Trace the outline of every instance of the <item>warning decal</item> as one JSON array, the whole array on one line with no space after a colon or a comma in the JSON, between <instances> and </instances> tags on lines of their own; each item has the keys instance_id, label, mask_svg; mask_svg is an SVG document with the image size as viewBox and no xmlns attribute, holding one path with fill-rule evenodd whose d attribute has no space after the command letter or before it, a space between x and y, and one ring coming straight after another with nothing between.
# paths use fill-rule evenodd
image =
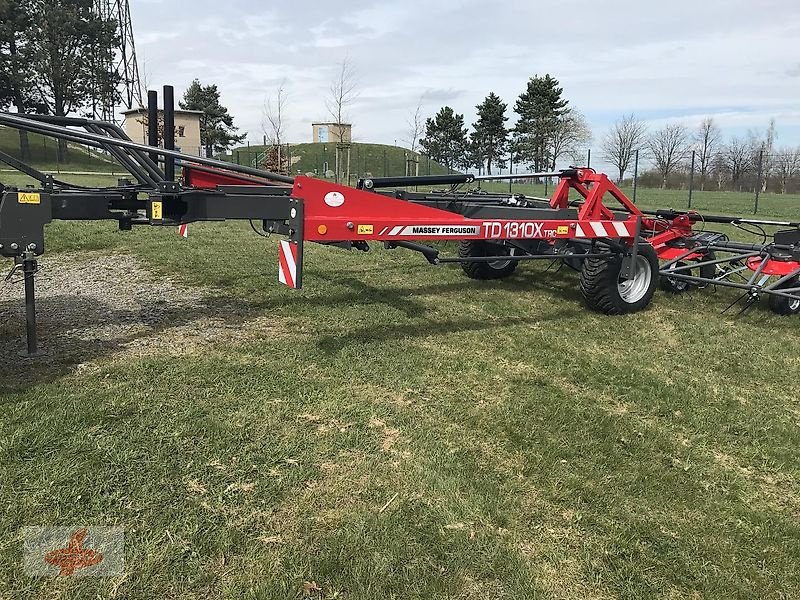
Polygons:
<instances>
[{"instance_id":1,"label":"warning decal","mask_svg":"<svg viewBox=\"0 0 800 600\"><path fill-rule=\"evenodd\" d=\"M40 193L23 193L21 191L18 195L18 204L33 204L37 205L41 204L41 197Z\"/></svg>"}]
</instances>

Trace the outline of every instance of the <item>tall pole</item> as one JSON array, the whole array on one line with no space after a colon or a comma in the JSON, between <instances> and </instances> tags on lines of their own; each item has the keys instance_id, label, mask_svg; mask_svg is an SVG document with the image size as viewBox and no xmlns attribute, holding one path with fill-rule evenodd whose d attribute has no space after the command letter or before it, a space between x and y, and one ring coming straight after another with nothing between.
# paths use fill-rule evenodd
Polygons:
<instances>
[{"instance_id":1,"label":"tall pole","mask_svg":"<svg viewBox=\"0 0 800 600\"><path fill-rule=\"evenodd\" d=\"M638 148L635 152L635 164L633 186L633 202L636 203L638 186L638 180L639 158L639 152Z\"/></svg>"},{"instance_id":2,"label":"tall pole","mask_svg":"<svg viewBox=\"0 0 800 600\"><path fill-rule=\"evenodd\" d=\"M509 166L509 175L513 175L513 149L510 149ZM513 195L512 187L513 179L514 178L509 177L509 195Z\"/></svg>"},{"instance_id":3,"label":"tall pole","mask_svg":"<svg viewBox=\"0 0 800 600\"><path fill-rule=\"evenodd\" d=\"M694 149L692 152L691 166L689 182L688 199L688 208L692 208L693 190L694 177L696 157L696 152Z\"/></svg>"},{"instance_id":4,"label":"tall pole","mask_svg":"<svg viewBox=\"0 0 800 600\"><path fill-rule=\"evenodd\" d=\"M589 168L591 167L591 159L592 153L591 149L588 149L587 156L587 161L586 165L588 169Z\"/></svg>"},{"instance_id":5,"label":"tall pole","mask_svg":"<svg viewBox=\"0 0 800 600\"><path fill-rule=\"evenodd\" d=\"M173 86L166 85L163 89L164 113L164 150L175 150L174 91ZM168 181L175 181L175 159L170 157L165 156L165 179Z\"/></svg>"},{"instance_id":6,"label":"tall pole","mask_svg":"<svg viewBox=\"0 0 800 600\"><path fill-rule=\"evenodd\" d=\"M159 142L158 139L158 96L157 91L151 89L148 93L148 138L147 142L150 147L158 147ZM159 160L158 154L153 153L149 156L157 165Z\"/></svg>"}]
</instances>

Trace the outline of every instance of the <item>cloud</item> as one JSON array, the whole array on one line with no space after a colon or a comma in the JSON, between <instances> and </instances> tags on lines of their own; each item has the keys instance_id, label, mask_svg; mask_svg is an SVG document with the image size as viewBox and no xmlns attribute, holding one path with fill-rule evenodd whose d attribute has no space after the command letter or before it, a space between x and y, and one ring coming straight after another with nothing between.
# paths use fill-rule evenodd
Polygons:
<instances>
[{"instance_id":1,"label":"cloud","mask_svg":"<svg viewBox=\"0 0 800 600\"><path fill-rule=\"evenodd\" d=\"M407 0L402 3L361 0L339 0L333 12L315 0L272 3L265 9L245 0L229 0L223 7L210 0L195 0L188 11L184 3L132 2L136 38L154 85L172 83L181 89L196 77L219 86L236 122L256 140L260 138L262 104L285 77L291 97L287 109L292 119L288 137L299 142L311 140L311 122L325 115L324 99L341 60L348 56L357 71L360 94L350 113L360 139L386 143L403 137L408 117L421 99L427 117L447 103L473 123L476 105L492 90L511 107L531 75L549 73L559 79L570 102L588 117L598 139L611 122L624 113L635 112L655 125L674 119L691 124L711 114L732 134L767 125L770 117L776 117L782 143L800 144L800 125L796 109L800 91L800 63L792 60L800 33L800 7L795 0L770 0L768 10L751 0L672 0L668 9L632 0L607 0L601 7L588 0L575 0L570 6L571 19L542 19L541 6L528 0L511 0L494 8L473 0Z\"/></svg>"}]
</instances>

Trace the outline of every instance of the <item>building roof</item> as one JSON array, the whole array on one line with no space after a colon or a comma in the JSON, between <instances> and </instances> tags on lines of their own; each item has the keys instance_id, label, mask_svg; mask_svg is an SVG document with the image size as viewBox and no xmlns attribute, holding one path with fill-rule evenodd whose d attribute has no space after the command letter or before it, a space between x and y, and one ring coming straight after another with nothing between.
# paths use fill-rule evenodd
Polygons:
<instances>
[{"instance_id":1,"label":"building roof","mask_svg":"<svg viewBox=\"0 0 800 600\"><path fill-rule=\"evenodd\" d=\"M311 124L313 125L311 126L319 126L323 125L334 126L348 127L352 127L352 124L348 123L325 122L315 122Z\"/></svg>"}]
</instances>

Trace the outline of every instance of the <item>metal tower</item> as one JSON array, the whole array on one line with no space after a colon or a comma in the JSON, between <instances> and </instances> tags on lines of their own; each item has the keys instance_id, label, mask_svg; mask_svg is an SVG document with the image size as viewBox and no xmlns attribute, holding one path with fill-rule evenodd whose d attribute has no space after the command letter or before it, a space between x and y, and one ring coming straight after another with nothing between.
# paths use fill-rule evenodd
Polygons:
<instances>
[{"instance_id":1,"label":"metal tower","mask_svg":"<svg viewBox=\"0 0 800 600\"><path fill-rule=\"evenodd\" d=\"M142 86L139 74L130 9L128 0L94 0L94 12L105 20L113 19L117 23L118 44L109 63L105 65L105 73L120 81L118 90L125 109L137 108L144 105L142 91ZM100 118L107 121L114 121L115 112L114 99L112 98L96 104L93 108L95 118Z\"/></svg>"}]
</instances>

